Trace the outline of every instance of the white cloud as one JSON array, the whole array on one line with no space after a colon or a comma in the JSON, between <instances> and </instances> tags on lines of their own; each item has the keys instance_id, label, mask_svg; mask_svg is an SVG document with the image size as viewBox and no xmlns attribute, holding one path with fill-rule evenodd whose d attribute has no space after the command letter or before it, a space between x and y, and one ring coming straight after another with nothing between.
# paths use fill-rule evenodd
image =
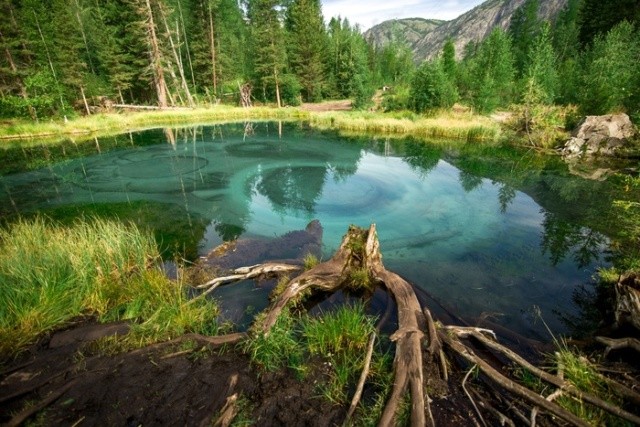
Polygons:
<instances>
[{"instance_id":1,"label":"white cloud","mask_svg":"<svg viewBox=\"0 0 640 427\"><path fill-rule=\"evenodd\" d=\"M348 18L351 23L358 23L363 31L385 20L414 17L449 20L453 19L476 6L485 0L396 0L392 2L381 0L322 0L324 18L328 21L332 17L339 16Z\"/></svg>"}]
</instances>

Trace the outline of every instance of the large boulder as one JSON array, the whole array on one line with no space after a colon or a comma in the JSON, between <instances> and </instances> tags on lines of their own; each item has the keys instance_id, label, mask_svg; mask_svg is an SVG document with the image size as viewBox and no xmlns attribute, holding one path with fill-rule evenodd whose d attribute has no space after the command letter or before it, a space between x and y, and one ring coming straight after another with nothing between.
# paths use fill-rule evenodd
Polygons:
<instances>
[{"instance_id":1,"label":"large boulder","mask_svg":"<svg viewBox=\"0 0 640 427\"><path fill-rule=\"evenodd\" d=\"M622 113L599 116L586 116L573 132L570 140L566 142L562 152L565 156L578 156L585 155L589 156L598 155L614 155L619 149L628 145L630 139L635 136L636 130L628 115Z\"/></svg>"}]
</instances>

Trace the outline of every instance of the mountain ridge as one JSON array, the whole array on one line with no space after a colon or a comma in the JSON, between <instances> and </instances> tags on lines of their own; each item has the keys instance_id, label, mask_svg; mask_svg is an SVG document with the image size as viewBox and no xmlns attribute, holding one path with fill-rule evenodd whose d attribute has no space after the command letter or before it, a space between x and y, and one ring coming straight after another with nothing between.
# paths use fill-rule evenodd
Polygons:
<instances>
[{"instance_id":1,"label":"mountain ridge","mask_svg":"<svg viewBox=\"0 0 640 427\"><path fill-rule=\"evenodd\" d=\"M507 30L514 12L527 0L488 0L450 21L441 21L418 17L385 21L371 28L363 34L378 47L391 40L385 37L391 27L395 28L394 36L399 37L399 29L410 28L412 33L402 38L407 42L413 53L415 61L419 63L427 59L432 59L440 53L444 44L448 38L452 39L456 49L456 57L461 58L465 46L471 41L479 42L489 35L493 28L500 27ZM538 16L542 20L553 20L569 0L540 0ZM415 34L420 27L410 24L416 21L441 22L437 25L424 26L420 34Z\"/></svg>"}]
</instances>

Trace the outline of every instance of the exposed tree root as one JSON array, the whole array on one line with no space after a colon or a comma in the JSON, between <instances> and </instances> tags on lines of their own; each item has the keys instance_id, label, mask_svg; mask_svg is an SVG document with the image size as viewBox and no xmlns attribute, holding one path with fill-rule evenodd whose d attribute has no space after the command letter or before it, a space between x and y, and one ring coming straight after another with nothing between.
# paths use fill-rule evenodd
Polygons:
<instances>
[{"instance_id":1,"label":"exposed tree root","mask_svg":"<svg viewBox=\"0 0 640 427\"><path fill-rule=\"evenodd\" d=\"M538 412L543 411L572 425L587 426L586 422L553 401L561 394L570 395L603 409L619 417L640 425L640 418L589 393L583 392L564 379L561 372L556 376L536 367L511 350L496 342L496 336L491 330L471 327L440 326L435 323L429 310L421 306L413 287L400 276L384 268L375 226L371 225L368 230L351 226L344 237L340 246L332 258L289 280L281 294L275 298L258 323L253 326L254 333L268 335L284 308L311 292L316 291L330 293L351 285L351 272L366 270L372 284L384 287L397 304L398 328L389 338L395 343L394 372L394 383L379 421L380 426L394 425L401 401L408 392L411 398L411 426L435 425L426 391L423 365L437 359L441 377L448 382L448 366L444 351L467 361L466 369L474 365L491 381L484 386L493 396L490 401L474 390L463 387L483 424L490 425L496 423L483 417L494 416L501 425L515 425L514 421L503 412L513 414L518 423L535 426ZM518 365L555 387L551 395L546 398L524 386L492 365L501 360L494 357L491 364L475 353L470 338L505 359ZM201 287L208 288L203 295L221 284L239 280L290 273L300 267L278 263L267 263L235 270L233 275L214 279ZM366 363L345 422L349 422L357 404L367 376L368 366L373 345L370 340ZM620 394L636 404L640 398L635 392L612 380L606 380L618 385L611 387ZM600 341L611 347L620 344L610 341ZM236 336L228 342L236 342L245 336ZM208 337L198 337L198 341L209 341ZM497 384L499 388L489 387L489 383ZM423 359L423 349L429 357ZM216 341L225 338L213 337Z\"/></svg>"},{"instance_id":2,"label":"exposed tree root","mask_svg":"<svg viewBox=\"0 0 640 427\"><path fill-rule=\"evenodd\" d=\"M634 350L640 353L640 340L633 338L628 338L616 339L600 336L595 337L595 339L598 342L607 346L603 355L606 359L610 351L629 348Z\"/></svg>"}]
</instances>

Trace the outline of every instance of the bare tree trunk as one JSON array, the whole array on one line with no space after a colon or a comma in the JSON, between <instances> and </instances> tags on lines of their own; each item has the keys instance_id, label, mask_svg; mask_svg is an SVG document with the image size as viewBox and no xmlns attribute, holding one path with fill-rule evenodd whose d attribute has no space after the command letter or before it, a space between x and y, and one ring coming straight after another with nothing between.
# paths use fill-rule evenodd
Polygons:
<instances>
[{"instance_id":1,"label":"bare tree trunk","mask_svg":"<svg viewBox=\"0 0 640 427\"><path fill-rule=\"evenodd\" d=\"M177 65L180 76L181 85L187 99L189 106L192 107L194 106L194 102L187 84L182 63L177 51L175 44L174 44L172 35L166 19L166 15L162 7L160 7L160 11L161 15L165 28L167 36L169 40L172 52Z\"/></svg>"},{"instance_id":2,"label":"bare tree trunk","mask_svg":"<svg viewBox=\"0 0 640 427\"><path fill-rule=\"evenodd\" d=\"M91 55L84 27L80 14L80 5L78 0L75 0L76 8L76 17L78 21L80 30L83 40L87 54L87 57L89 61L90 68L92 73L95 74L95 71L92 59L91 60Z\"/></svg>"},{"instance_id":3,"label":"bare tree trunk","mask_svg":"<svg viewBox=\"0 0 640 427\"><path fill-rule=\"evenodd\" d=\"M184 19L181 7L181 1L177 1L182 28L183 34L184 36L185 44L189 65L193 87L197 89L195 79L195 74L193 68L188 39L184 22Z\"/></svg>"},{"instance_id":4,"label":"bare tree trunk","mask_svg":"<svg viewBox=\"0 0 640 427\"><path fill-rule=\"evenodd\" d=\"M151 56L152 68L158 99L159 106L162 108L166 108L168 106L167 101L167 87L164 76L164 72L162 64L161 55L158 43L150 0L145 0L146 4L148 33L149 37L149 42L151 46Z\"/></svg>"},{"instance_id":5,"label":"bare tree trunk","mask_svg":"<svg viewBox=\"0 0 640 427\"><path fill-rule=\"evenodd\" d=\"M40 27L38 18L36 13L33 11L37 28L42 41L52 74L57 85L59 86L59 82L55 70L46 42ZM61 107L64 111L65 107L65 104L61 93L60 98Z\"/></svg>"},{"instance_id":6,"label":"bare tree trunk","mask_svg":"<svg viewBox=\"0 0 640 427\"><path fill-rule=\"evenodd\" d=\"M80 90L83 101L87 115L91 115L91 112L86 98L83 86L80 86Z\"/></svg>"},{"instance_id":7,"label":"bare tree trunk","mask_svg":"<svg viewBox=\"0 0 640 427\"><path fill-rule=\"evenodd\" d=\"M274 74L276 93L277 107L280 108L282 107L281 99L280 94L279 82L278 77L278 73L277 68L274 68Z\"/></svg>"},{"instance_id":8,"label":"bare tree trunk","mask_svg":"<svg viewBox=\"0 0 640 427\"><path fill-rule=\"evenodd\" d=\"M217 89L217 85L216 62L215 35L215 31L211 3L209 3L209 25L211 53L212 69L212 79L214 94L216 97L218 92Z\"/></svg>"}]
</instances>

